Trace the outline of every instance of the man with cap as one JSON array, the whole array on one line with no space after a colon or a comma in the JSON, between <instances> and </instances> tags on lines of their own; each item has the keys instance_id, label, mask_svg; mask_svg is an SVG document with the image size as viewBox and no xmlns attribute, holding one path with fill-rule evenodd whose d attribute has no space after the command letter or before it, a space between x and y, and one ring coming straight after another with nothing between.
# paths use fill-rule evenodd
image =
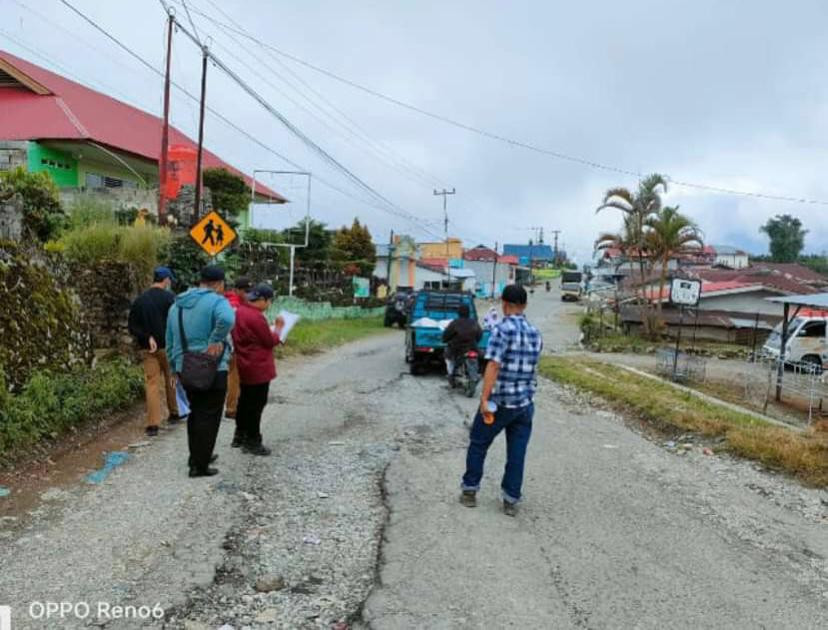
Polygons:
<instances>
[{"instance_id":1,"label":"man with cap","mask_svg":"<svg viewBox=\"0 0 828 630\"><path fill-rule=\"evenodd\" d=\"M228 365L230 353L227 340L235 322L235 314L227 299L223 296L225 276L222 268L210 265L202 269L199 287L191 289L178 296L168 315L166 335L170 360L176 374L182 371L184 353L181 332L182 327L189 352L210 354L218 363L218 371L212 384L206 391L186 389L191 409L187 425L189 452L189 477L199 477L216 475L218 470L209 466L216 458L213 453L219 429L226 394Z\"/></svg>"},{"instance_id":2,"label":"man with cap","mask_svg":"<svg viewBox=\"0 0 828 630\"><path fill-rule=\"evenodd\" d=\"M157 436L161 419L161 388L164 388L168 414L168 424L180 420L168 359L165 349L167 316L176 296L171 292L171 283L174 278L171 270L167 267L161 266L154 269L152 285L132 303L128 319L128 330L135 339L141 351L145 380L145 391L147 411L146 435Z\"/></svg>"},{"instance_id":3,"label":"man with cap","mask_svg":"<svg viewBox=\"0 0 828 630\"><path fill-rule=\"evenodd\" d=\"M526 451L531 433L534 409L533 398L537 385L536 370L543 344L539 331L529 323L524 314L527 303L526 290L517 285L508 285L504 290L501 297L503 317L492 330L485 357L489 361L485 371L480 406L472 425L466 460L466 471L462 480L461 503L468 507L476 507L476 494L480 487L486 454L495 437L503 430L506 434L507 460L501 484L504 514L515 517L521 496Z\"/></svg>"},{"instance_id":4,"label":"man with cap","mask_svg":"<svg viewBox=\"0 0 828 630\"><path fill-rule=\"evenodd\" d=\"M262 456L268 456L272 451L263 445L260 427L262 414L267 402L270 383L276 377L275 360L273 354L274 347L281 343L280 334L284 324L281 318L277 317L272 328L268 324L264 314L272 302L274 295L273 289L267 284L259 284L248 294L246 302L241 304L237 311L236 323L232 334L240 382L240 395L237 413L237 437L245 453Z\"/></svg>"},{"instance_id":5,"label":"man with cap","mask_svg":"<svg viewBox=\"0 0 828 630\"><path fill-rule=\"evenodd\" d=\"M232 353L229 363L227 395L225 405L225 418L236 419L237 404L240 392L239 385L239 380L235 353ZM248 277L242 276L236 279L233 289L225 292L225 296L235 311L246 299L246 295L254 287L252 282ZM233 446L239 446L235 439Z\"/></svg>"}]
</instances>

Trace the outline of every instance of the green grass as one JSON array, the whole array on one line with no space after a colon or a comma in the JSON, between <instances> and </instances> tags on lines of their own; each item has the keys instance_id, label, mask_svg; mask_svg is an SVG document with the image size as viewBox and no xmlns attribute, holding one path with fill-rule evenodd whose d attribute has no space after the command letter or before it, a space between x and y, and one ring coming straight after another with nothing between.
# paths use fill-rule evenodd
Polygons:
<instances>
[{"instance_id":1,"label":"green grass","mask_svg":"<svg viewBox=\"0 0 828 630\"><path fill-rule=\"evenodd\" d=\"M371 335L380 333L387 330L383 325L382 317L324 320L320 321L301 320L292 331L286 344L276 349L276 356L280 358L318 353Z\"/></svg>"},{"instance_id":2,"label":"green grass","mask_svg":"<svg viewBox=\"0 0 828 630\"><path fill-rule=\"evenodd\" d=\"M608 333L602 336L593 337L589 343L589 349L598 352L615 352L640 354L648 351L653 352L660 347L675 347L675 339L650 340L634 335L625 335L617 333ZM717 356L740 359L746 358L751 349L747 346L701 340L697 340L693 346L694 353L706 356ZM690 349L691 339L686 333L681 340L681 350L687 353ZM605 314L605 322L612 321ZM595 319L594 315L590 316Z\"/></svg>"},{"instance_id":3,"label":"green grass","mask_svg":"<svg viewBox=\"0 0 828 630\"><path fill-rule=\"evenodd\" d=\"M788 472L808 484L823 487L828 486L828 436L812 430L802 433L767 423L752 416L700 399L673 387L598 361L558 357L547 357L542 360L540 370L542 375L555 381L597 394L615 407L631 412L661 429L673 428L713 437L724 437L724 449L744 457L759 461L771 468Z\"/></svg>"}]
</instances>

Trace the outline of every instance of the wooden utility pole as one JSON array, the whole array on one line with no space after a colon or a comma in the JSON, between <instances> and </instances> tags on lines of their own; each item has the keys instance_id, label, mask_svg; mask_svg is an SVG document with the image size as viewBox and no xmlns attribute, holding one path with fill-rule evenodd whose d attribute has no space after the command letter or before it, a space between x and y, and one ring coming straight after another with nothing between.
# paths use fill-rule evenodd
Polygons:
<instances>
[{"instance_id":1,"label":"wooden utility pole","mask_svg":"<svg viewBox=\"0 0 828 630\"><path fill-rule=\"evenodd\" d=\"M392 259L394 247L394 233L393 228L390 232L387 267L387 280L389 295L392 288L391 277L391 273Z\"/></svg>"},{"instance_id":2,"label":"wooden utility pole","mask_svg":"<svg viewBox=\"0 0 828 630\"><path fill-rule=\"evenodd\" d=\"M193 220L194 224L198 220L201 214L202 178L203 144L206 95L206 79L208 60L208 48L202 45L202 67L201 90L198 140L196 177L195 192L194 215Z\"/></svg>"},{"instance_id":3,"label":"wooden utility pole","mask_svg":"<svg viewBox=\"0 0 828 630\"><path fill-rule=\"evenodd\" d=\"M170 75L171 69L172 39L175 21L174 14L169 10L167 29L167 47L164 89L163 120L161 144L161 153L159 163L159 184L158 217L159 225L165 225L167 220L165 190L168 174L169 128L170 94L171 79Z\"/></svg>"}]
</instances>

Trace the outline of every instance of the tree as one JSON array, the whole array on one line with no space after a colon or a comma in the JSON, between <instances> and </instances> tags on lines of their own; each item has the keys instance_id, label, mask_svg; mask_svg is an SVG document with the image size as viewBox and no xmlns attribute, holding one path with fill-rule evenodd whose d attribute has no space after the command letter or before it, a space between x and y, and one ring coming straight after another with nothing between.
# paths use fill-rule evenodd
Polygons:
<instances>
[{"instance_id":1,"label":"tree","mask_svg":"<svg viewBox=\"0 0 828 630\"><path fill-rule=\"evenodd\" d=\"M296 248L296 260L305 263L312 263L325 262L329 259L332 235L325 224L309 218L310 223L308 229L308 248ZM295 226L283 231L282 235L284 243L300 245L304 244L306 227L304 218Z\"/></svg>"},{"instance_id":2,"label":"tree","mask_svg":"<svg viewBox=\"0 0 828 630\"><path fill-rule=\"evenodd\" d=\"M0 172L0 201L11 199L14 195L19 194L23 202L23 223L24 233L27 238L34 239L44 242L55 237L63 226L65 221L65 216L61 207L58 194L58 188L47 172L30 173L21 167L7 172Z\"/></svg>"},{"instance_id":3,"label":"tree","mask_svg":"<svg viewBox=\"0 0 828 630\"><path fill-rule=\"evenodd\" d=\"M374 267L376 259L376 249L367 226L363 226L356 217L350 228L344 226L334 234L331 249L331 258L339 264L351 275L369 275Z\"/></svg>"},{"instance_id":4,"label":"tree","mask_svg":"<svg viewBox=\"0 0 828 630\"><path fill-rule=\"evenodd\" d=\"M251 190L242 178L223 168L211 168L203 170L203 186L210 188L213 208L218 211L227 213L234 216L248 209L251 199Z\"/></svg>"},{"instance_id":5,"label":"tree","mask_svg":"<svg viewBox=\"0 0 828 630\"><path fill-rule=\"evenodd\" d=\"M770 241L769 246L771 257L774 262L795 262L804 248L804 238L808 231L803 229L800 219L787 214L776 216L768 220L766 224L760 227L760 231L768 235Z\"/></svg>"},{"instance_id":6,"label":"tree","mask_svg":"<svg viewBox=\"0 0 828 630\"><path fill-rule=\"evenodd\" d=\"M702 234L693 221L679 212L678 206L673 207L667 206L649 218L646 223L648 230L645 235L646 248L661 265L657 308L660 317L662 306L662 297L667 276L669 262L675 255L683 253L692 245L703 247Z\"/></svg>"},{"instance_id":7,"label":"tree","mask_svg":"<svg viewBox=\"0 0 828 630\"><path fill-rule=\"evenodd\" d=\"M599 212L608 208L620 210L625 218L623 232L607 240L599 238L599 242L610 242L617 236L622 245L626 255L634 253L638 261L642 291L646 281L646 266L649 262L645 254L647 221L662 209L661 193L667 191L667 182L665 176L658 174L651 174L642 180L635 192L623 187L613 188L606 192L602 203L595 212ZM642 320L647 331L649 326L648 318L644 316Z\"/></svg>"}]
</instances>

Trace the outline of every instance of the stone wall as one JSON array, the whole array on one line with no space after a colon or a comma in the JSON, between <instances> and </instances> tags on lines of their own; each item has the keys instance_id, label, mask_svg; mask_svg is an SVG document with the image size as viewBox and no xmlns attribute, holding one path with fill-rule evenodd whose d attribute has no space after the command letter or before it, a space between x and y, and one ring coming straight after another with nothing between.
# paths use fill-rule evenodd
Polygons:
<instances>
[{"instance_id":1,"label":"stone wall","mask_svg":"<svg viewBox=\"0 0 828 630\"><path fill-rule=\"evenodd\" d=\"M210 188L203 187L202 200L202 211L198 217L195 217L194 211L195 199L195 187L192 185L184 185L181 188L176 199L168 201L167 205L167 209L169 217L174 220L174 224L188 227L192 225L212 207L212 201Z\"/></svg>"},{"instance_id":2,"label":"stone wall","mask_svg":"<svg viewBox=\"0 0 828 630\"><path fill-rule=\"evenodd\" d=\"M132 338L128 331L128 316L131 303L138 294L145 288L127 263L108 261L95 264L92 268L73 268L70 281L80 300L86 324L89 329L92 346L99 355L110 351L128 354L134 349Z\"/></svg>"},{"instance_id":3,"label":"stone wall","mask_svg":"<svg viewBox=\"0 0 828 630\"><path fill-rule=\"evenodd\" d=\"M25 141L0 141L0 171L11 170L20 167L27 168L28 158L28 143Z\"/></svg>"},{"instance_id":4,"label":"stone wall","mask_svg":"<svg viewBox=\"0 0 828 630\"><path fill-rule=\"evenodd\" d=\"M0 240L0 340L0 368L4 372L7 383L14 389L23 385L34 369L64 370L76 364L90 364L92 360L92 348L91 339L82 308L76 295L65 287L66 274L59 262L40 252L27 250L14 243Z\"/></svg>"},{"instance_id":5,"label":"stone wall","mask_svg":"<svg viewBox=\"0 0 828 630\"><path fill-rule=\"evenodd\" d=\"M22 197L18 194L5 201L0 201L0 240L6 240L18 242L22 239L23 231L23 202Z\"/></svg>"},{"instance_id":6,"label":"stone wall","mask_svg":"<svg viewBox=\"0 0 828 630\"><path fill-rule=\"evenodd\" d=\"M124 187L122 188L62 188L59 193L61 205L65 208L70 207L77 198L90 198L110 203L118 210L140 209L145 208L153 215L157 216L158 204L158 188L138 188Z\"/></svg>"}]
</instances>

